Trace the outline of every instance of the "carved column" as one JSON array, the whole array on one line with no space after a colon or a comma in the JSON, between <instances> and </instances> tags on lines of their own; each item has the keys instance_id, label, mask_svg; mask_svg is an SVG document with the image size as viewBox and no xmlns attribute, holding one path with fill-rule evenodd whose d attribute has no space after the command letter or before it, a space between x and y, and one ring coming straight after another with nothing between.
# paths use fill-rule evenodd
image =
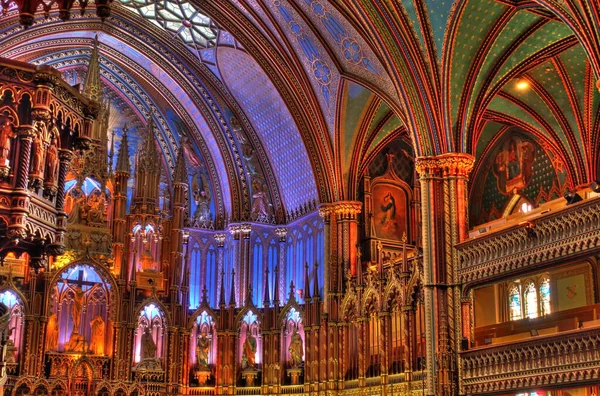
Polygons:
<instances>
[{"instance_id":1,"label":"carved column","mask_svg":"<svg viewBox=\"0 0 600 396\"><path fill-rule=\"evenodd\" d=\"M18 129L18 133L20 144L19 159L17 175L15 186L18 189L26 189L28 181L28 172L30 164L31 149L33 137L35 133L33 126L25 126Z\"/></svg>"},{"instance_id":2,"label":"carved column","mask_svg":"<svg viewBox=\"0 0 600 396\"><path fill-rule=\"evenodd\" d=\"M274 281L275 282L274 293L274 302L273 300L274 307L278 307L281 305L280 296L285 296L285 278L283 269L285 269L286 265L286 238L288 230L287 228L280 227L276 228L275 232L279 238L279 242L277 271L278 271Z\"/></svg>"},{"instance_id":3,"label":"carved column","mask_svg":"<svg viewBox=\"0 0 600 396\"><path fill-rule=\"evenodd\" d=\"M366 327L368 326L368 319L363 317L362 317L358 319L358 375L359 387L364 387L365 385L367 352L368 344Z\"/></svg>"},{"instance_id":4,"label":"carved column","mask_svg":"<svg viewBox=\"0 0 600 396\"><path fill-rule=\"evenodd\" d=\"M389 372L390 355L392 352L393 348L391 344L392 339L391 324L391 314L389 311L379 312L380 329L379 338L380 357L381 361L380 367L380 371L382 390L382 395L387 395L387 386L389 382L388 378Z\"/></svg>"},{"instance_id":5,"label":"carved column","mask_svg":"<svg viewBox=\"0 0 600 396\"><path fill-rule=\"evenodd\" d=\"M427 386L428 395L456 395L458 378L456 365L461 336L460 313L460 287L456 285L458 263L454 249L455 245L467 237L467 188L468 176L474 164L474 158L470 155L458 153L451 153L433 157L422 157L416 159L416 169L419 174L421 186L423 258L425 293L425 325L427 344L426 350L427 356Z\"/></svg>"},{"instance_id":6,"label":"carved column","mask_svg":"<svg viewBox=\"0 0 600 396\"><path fill-rule=\"evenodd\" d=\"M248 295L247 291L252 283L252 271L253 269L250 262L250 246L251 224L241 224L240 229L241 246L240 253L240 260L243 270L240 275L241 288L240 289L240 303L242 307L246 303L246 298ZM258 292L259 291L254 291L253 295Z\"/></svg>"},{"instance_id":7,"label":"carved column","mask_svg":"<svg viewBox=\"0 0 600 396\"><path fill-rule=\"evenodd\" d=\"M9 237L16 240L27 238L27 232L25 228L26 221L29 209L29 192L27 191L28 179L28 173L30 162L32 140L35 133L33 127L27 126L18 129L20 144L19 156L15 185L16 190L13 194L11 208L11 217L8 232Z\"/></svg>"},{"instance_id":8,"label":"carved column","mask_svg":"<svg viewBox=\"0 0 600 396\"><path fill-rule=\"evenodd\" d=\"M403 337L404 355L405 365L404 370L407 374L413 372L414 358L414 350L417 341L415 335L415 309L410 305L402 305L403 321L403 327L402 325Z\"/></svg>"},{"instance_id":9,"label":"carved column","mask_svg":"<svg viewBox=\"0 0 600 396\"><path fill-rule=\"evenodd\" d=\"M226 234L222 233L214 233L214 238L217 243L217 255L216 259L217 269L217 274L221 275L224 271L224 242L226 238ZM222 282L218 282L217 287L217 296L221 296L221 287L225 287Z\"/></svg>"}]
</instances>

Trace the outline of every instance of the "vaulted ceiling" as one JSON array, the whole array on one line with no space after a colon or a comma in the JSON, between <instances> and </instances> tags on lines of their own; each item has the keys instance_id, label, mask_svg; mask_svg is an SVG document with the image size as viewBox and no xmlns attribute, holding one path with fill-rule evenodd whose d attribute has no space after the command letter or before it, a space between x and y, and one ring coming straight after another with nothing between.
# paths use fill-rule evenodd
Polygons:
<instances>
[{"instance_id":1,"label":"vaulted ceiling","mask_svg":"<svg viewBox=\"0 0 600 396\"><path fill-rule=\"evenodd\" d=\"M562 161L571 187L593 182L598 169L599 95L596 83L600 78L600 5L586 0L405 0L399 3L382 0L177 0L114 0L111 16L102 23L91 8L65 22L59 20L57 8L45 20L41 12L33 26L25 30L18 26L18 12L13 8L0 18L0 56L55 66L75 85L84 77L94 35L99 34L102 80L112 106L111 121L117 147L124 124L128 123L134 143L151 112L157 124L156 140L162 152L167 186L183 136L189 136L193 166L206 172L215 201L214 209L216 217L247 218L255 194L266 186L277 221L285 221L285 214L312 201L324 202L356 198L360 179L377 153L399 135L411 140L415 156L434 155L446 152L468 152L479 158L474 172L503 134L517 127Z\"/></svg>"}]
</instances>

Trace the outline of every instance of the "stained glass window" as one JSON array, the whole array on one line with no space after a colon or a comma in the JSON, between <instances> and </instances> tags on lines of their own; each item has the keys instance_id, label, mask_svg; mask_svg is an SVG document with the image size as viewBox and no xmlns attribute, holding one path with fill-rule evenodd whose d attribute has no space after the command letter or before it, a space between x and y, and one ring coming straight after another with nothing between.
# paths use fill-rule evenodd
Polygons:
<instances>
[{"instance_id":1,"label":"stained glass window","mask_svg":"<svg viewBox=\"0 0 600 396\"><path fill-rule=\"evenodd\" d=\"M536 288L534 283L530 282L527 286L525 290L524 296L525 304L525 309L526 317L530 318L534 318L538 317L538 301Z\"/></svg>"},{"instance_id":2,"label":"stained glass window","mask_svg":"<svg viewBox=\"0 0 600 396\"><path fill-rule=\"evenodd\" d=\"M510 290L509 298L510 320L518 320L522 318L521 311L521 305L520 290L518 285L514 285Z\"/></svg>"},{"instance_id":3,"label":"stained glass window","mask_svg":"<svg viewBox=\"0 0 600 396\"><path fill-rule=\"evenodd\" d=\"M548 278L544 278L540 284L539 292L542 311L542 315L547 315L551 313L550 296L550 282Z\"/></svg>"},{"instance_id":4,"label":"stained glass window","mask_svg":"<svg viewBox=\"0 0 600 396\"><path fill-rule=\"evenodd\" d=\"M207 16L201 13L192 5L186 1L165 0L161 1L145 0L121 0L121 3L128 9L135 11L155 25L176 35L190 47L198 51L215 45L218 29L212 20Z\"/></svg>"}]
</instances>

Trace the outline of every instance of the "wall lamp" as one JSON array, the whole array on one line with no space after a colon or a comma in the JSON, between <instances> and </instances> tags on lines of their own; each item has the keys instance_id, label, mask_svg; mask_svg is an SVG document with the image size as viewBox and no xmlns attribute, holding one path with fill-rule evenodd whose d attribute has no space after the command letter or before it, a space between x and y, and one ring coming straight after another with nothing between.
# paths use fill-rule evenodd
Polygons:
<instances>
[{"instance_id":1,"label":"wall lamp","mask_svg":"<svg viewBox=\"0 0 600 396\"><path fill-rule=\"evenodd\" d=\"M570 192L566 192L564 196L565 201L566 199L567 205L569 205L582 201L583 199L579 194Z\"/></svg>"}]
</instances>

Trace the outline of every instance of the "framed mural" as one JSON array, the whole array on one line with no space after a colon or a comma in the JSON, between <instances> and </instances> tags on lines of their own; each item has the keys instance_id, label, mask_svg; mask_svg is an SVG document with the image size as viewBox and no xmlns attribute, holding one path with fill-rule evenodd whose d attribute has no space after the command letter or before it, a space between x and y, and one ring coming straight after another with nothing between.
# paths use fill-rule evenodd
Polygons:
<instances>
[{"instance_id":1,"label":"framed mural","mask_svg":"<svg viewBox=\"0 0 600 396\"><path fill-rule=\"evenodd\" d=\"M408 209L407 204L409 200L406 190L402 188L398 185L387 182L383 182L375 184L372 189L374 233L376 237L381 238L400 241L404 233L407 233L408 221Z\"/></svg>"},{"instance_id":2,"label":"framed mural","mask_svg":"<svg viewBox=\"0 0 600 396\"><path fill-rule=\"evenodd\" d=\"M505 195L511 195L526 188L531 181L533 174L533 164L535 160L536 149L533 143L523 139L519 135L514 135L505 141L495 158L494 165L494 173L497 179L497 183L499 192Z\"/></svg>"}]
</instances>

